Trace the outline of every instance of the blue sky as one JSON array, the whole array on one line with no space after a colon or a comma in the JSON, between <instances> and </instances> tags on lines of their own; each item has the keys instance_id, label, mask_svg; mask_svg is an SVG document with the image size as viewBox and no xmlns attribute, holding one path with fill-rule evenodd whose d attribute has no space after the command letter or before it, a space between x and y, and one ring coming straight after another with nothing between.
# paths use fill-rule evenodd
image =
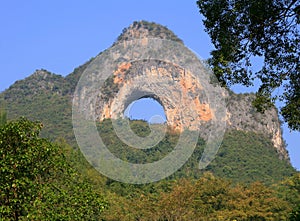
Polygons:
<instances>
[{"instance_id":1,"label":"blue sky","mask_svg":"<svg viewBox=\"0 0 300 221\"><path fill-rule=\"evenodd\" d=\"M0 82L0 91L4 90L16 81L31 75L37 69L46 69L51 72L65 76L73 71L73 69L105 49L111 46L123 29L136 20L144 20L153 21L166 26L181 38L189 48L205 59L209 57L209 52L213 47L208 36L205 32L202 24L201 17L196 6L196 0L173 1L169 0L154 0L150 1L132 0L123 1L119 0L101 1L97 0L81 1L60 1L56 0L46 1L35 0L21 1L1 1L0 12L0 25L1 29L0 40L0 65L1 69ZM290 133L284 124L284 137L287 143L293 166L300 170L300 133L296 132ZM245 89L235 86L236 91L240 92Z\"/></svg>"}]
</instances>

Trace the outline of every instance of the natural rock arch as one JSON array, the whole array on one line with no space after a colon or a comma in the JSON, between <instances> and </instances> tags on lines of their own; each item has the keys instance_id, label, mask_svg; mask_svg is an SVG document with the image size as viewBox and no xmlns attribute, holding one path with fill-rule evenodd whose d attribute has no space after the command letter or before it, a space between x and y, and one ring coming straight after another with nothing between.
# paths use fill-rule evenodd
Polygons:
<instances>
[{"instance_id":1,"label":"natural rock arch","mask_svg":"<svg viewBox=\"0 0 300 221\"><path fill-rule=\"evenodd\" d=\"M129 104L139 99L147 97L153 98L161 104L164 109L168 126L176 130L182 131L184 128L195 129L199 129L199 126L211 121L214 115L211 109L200 82L190 73L176 65L160 61L138 61L131 63L124 63L113 73L113 83L110 87L116 88L114 96L103 98L101 99L106 102L101 102L100 106L99 119L101 121L106 118L110 118L115 119L124 117L123 113ZM106 91L108 88L104 88Z\"/></svg>"},{"instance_id":2,"label":"natural rock arch","mask_svg":"<svg viewBox=\"0 0 300 221\"><path fill-rule=\"evenodd\" d=\"M228 129L248 131L252 131L266 135L271 139L280 158L288 160L288 155L283 142L277 109L275 107L268 110L263 114L258 112L252 107L251 103L255 95L251 94L241 94L237 95L228 90L224 89L216 94L226 100L226 113L221 118L215 105L213 108L210 101L205 92L211 92L208 88L214 89L210 85L210 79L206 79L201 82L195 76L178 65L158 60L143 60L120 62L113 72L111 77L107 79L100 91L94 92L87 96L88 101L83 101L86 105L97 117L95 120L101 121L106 118L116 119L124 116L124 111L131 102L144 97L151 97L159 101L164 108L167 120L167 124L174 129L181 131L186 128L196 130L200 129L200 133L204 139L213 131L219 126L210 127L213 124L226 122ZM124 44L124 49L131 46L129 42L133 39L138 39L141 45L147 45L149 38L165 39L173 41L183 45L182 41L168 29L158 24L143 21L139 22L135 22L128 28L126 28L112 47L122 44ZM95 104L91 101L97 96L99 98ZM214 93L209 96L214 98ZM160 82L157 80L164 79Z\"/></svg>"}]
</instances>

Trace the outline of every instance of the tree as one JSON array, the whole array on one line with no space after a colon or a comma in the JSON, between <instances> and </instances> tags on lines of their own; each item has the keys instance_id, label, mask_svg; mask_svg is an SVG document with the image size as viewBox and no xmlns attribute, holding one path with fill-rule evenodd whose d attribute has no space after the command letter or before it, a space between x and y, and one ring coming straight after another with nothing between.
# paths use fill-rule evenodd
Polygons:
<instances>
[{"instance_id":1,"label":"tree","mask_svg":"<svg viewBox=\"0 0 300 221\"><path fill-rule=\"evenodd\" d=\"M277 191L279 194L280 198L284 199L288 201L292 210L289 217L289 220L300 220L300 174L299 172L294 175L286 179L278 185L274 187L277 187Z\"/></svg>"},{"instance_id":2,"label":"tree","mask_svg":"<svg viewBox=\"0 0 300 221\"><path fill-rule=\"evenodd\" d=\"M291 212L289 219L291 221L295 221L300 220L300 205L298 205L298 207Z\"/></svg>"},{"instance_id":3,"label":"tree","mask_svg":"<svg viewBox=\"0 0 300 221\"><path fill-rule=\"evenodd\" d=\"M241 84L245 86L249 86L253 84L255 78L260 80L260 86L257 92L257 98L253 103L258 110L263 112L267 108L277 99L285 103L281 109L281 113L290 128L294 130L300 130L300 35L299 31L300 17L300 2L297 0L198 0L197 4L204 17L203 21L207 32L210 36L215 48L211 53L212 57L209 59L209 63L220 82L225 86L230 86L233 84ZM259 57L263 60L263 64L260 70L254 72L251 68L255 62L255 57ZM274 92L278 88L283 91L282 93Z\"/></svg>"},{"instance_id":4,"label":"tree","mask_svg":"<svg viewBox=\"0 0 300 221\"><path fill-rule=\"evenodd\" d=\"M7 121L7 114L4 110L0 108L0 127L4 125Z\"/></svg>"},{"instance_id":5,"label":"tree","mask_svg":"<svg viewBox=\"0 0 300 221\"><path fill-rule=\"evenodd\" d=\"M0 220L97 220L97 219L106 206L106 202L99 193L93 190L88 182L70 166L62 149L58 146L45 139L39 138L39 133L42 127L41 123L29 121L22 117L20 120L11 122L6 124L0 128Z\"/></svg>"}]
</instances>

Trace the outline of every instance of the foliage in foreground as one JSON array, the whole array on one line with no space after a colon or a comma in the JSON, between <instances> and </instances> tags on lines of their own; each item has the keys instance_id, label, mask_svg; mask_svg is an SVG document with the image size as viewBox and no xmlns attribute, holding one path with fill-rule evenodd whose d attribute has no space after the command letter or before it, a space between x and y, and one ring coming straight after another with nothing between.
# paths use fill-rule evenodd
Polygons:
<instances>
[{"instance_id":1,"label":"foliage in foreground","mask_svg":"<svg viewBox=\"0 0 300 221\"><path fill-rule=\"evenodd\" d=\"M155 184L146 185L142 187L129 185L123 185L123 189L129 193L127 196L121 196L115 193L108 196L110 203L110 208L103 213L104 220L205 220L217 220L221 221L226 220L287 220L297 215L297 207L300 203L300 192L295 189L293 185L287 184L292 180L296 180L300 181L300 174L287 179L284 183L280 183L269 187L259 182L255 182L248 185L242 184L232 184L228 180L216 177L209 173L205 173L200 179L181 179L173 181L162 181ZM298 182L297 187L300 187ZM294 199L287 198L288 196Z\"/></svg>"},{"instance_id":2,"label":"foliage in foreground","mask_svg":"<svg viewBox=\"0 0 300 221\"><path fill-rule=\"evenodd\" d=\"M1 174L0 179L0 220L94 220L99 216L106 206L106 202L102 196L98 192L93 189L89 182L74 169L69 164L62 149L58 146L50 142L45 139L39 138L39 133L42 127L40 123L31 122L23 118L19 120L11 122L0 128L0 170Z\"/></svg>"},{"instance_id":3,"label":"foliage in foreground","mask_svg":"<svg viewBox=\"0 0 300 221\"><path fill-rule=\"evenodd\" d=\"M133 185L116 182L102 176L86 162L80 151L72 149L67 143L61 140L55 144L38 137L42 124L22 119L8 123L0 128L0 220L7 220L235 220L284 220L288 219L297 220L299 216L300 194L300 173L288 177L282 182L268 186L260 182L245 183L217 177L210 172L206 173L201 173L198 177L188 176L181 178L184 173L192 173L186 168L168 180L142 185ZM133 128L137 133L142 132L147 135L142 122L134 122ZM176 142L176 135L169 134L168 143ZM130 151L123 156L132 156ZM153 153L152 157L157 157ZM200 142L200 146L204 143Z\"/></svg>"}]
</instances>

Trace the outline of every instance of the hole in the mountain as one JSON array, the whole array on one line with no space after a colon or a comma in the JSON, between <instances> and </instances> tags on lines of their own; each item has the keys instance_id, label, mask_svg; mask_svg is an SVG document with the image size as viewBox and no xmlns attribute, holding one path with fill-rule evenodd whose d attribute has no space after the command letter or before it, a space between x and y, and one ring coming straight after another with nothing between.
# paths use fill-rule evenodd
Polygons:
<instances>
[{"instance_id":1,"label":"hole in the mountain","mask_svg":"<svg viewBox=\"0 0 300 221\"><path fill-rule=\"evenodd\" d=\"M130 103L124 112L125 117L129 118L131 120L142 120L147 122L151 124L164 124L166 121L166 117L163 106L156 100L152 98L142 98L137 100Z\"/></svg>"}]
</instances>

